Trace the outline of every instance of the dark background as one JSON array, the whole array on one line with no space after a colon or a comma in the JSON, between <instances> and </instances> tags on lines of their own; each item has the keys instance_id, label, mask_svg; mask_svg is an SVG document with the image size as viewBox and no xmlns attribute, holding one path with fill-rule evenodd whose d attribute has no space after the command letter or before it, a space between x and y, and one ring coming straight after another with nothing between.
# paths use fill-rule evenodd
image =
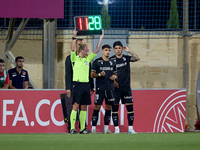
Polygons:
<instances>
[{"instance_id":1,"label":"dark background","mask_svg":"<svg viewBox=\"0 0 200 150\"><path fill-rule=\"evenodd\" d=\"M167 22L169 19L170 10L171 4L171 0L132 0L132 8L131 5L131 0L115 0L114 3L108 6L108 13L111 17L111 21L110 28L116 28L134 30L140 30L142 26L146 30L167 30ZM103 6L98 4L96 0L72 0L72 8L70 4L70 0L65 0L64 5L64 11L65 15L64 19L57 19L57 25L59 29L74 28L73 21L73 16L96 15L101 15L101 10ZM199 0L196 0L196 12L195 9L195 0L189 0L189 30L200 30L200 4ZM183 0L177 0L177 7L179 15L179 30L183 29ZM43 23L42 19L30 19L26 27L27 28L43 28ZM0 18L0 28L4 28L8 27L9 23L9 18ZM18 26L22 19L16 19L16 26ZM131 14L131 7L133 12L131 16ZM71 19L72 24L70 24L70 18ZM73 10L70 12L70 8ZM101 1L103 0L98 0ZM132 16L132 21L131 19Z\"/></svg>"}]
</instances>

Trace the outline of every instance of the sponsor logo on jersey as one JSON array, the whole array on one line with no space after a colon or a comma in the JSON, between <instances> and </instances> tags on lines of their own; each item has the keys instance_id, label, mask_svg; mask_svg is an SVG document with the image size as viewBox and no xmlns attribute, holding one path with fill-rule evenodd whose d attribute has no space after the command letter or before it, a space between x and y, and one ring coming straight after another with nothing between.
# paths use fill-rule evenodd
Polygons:
<instances>
[{"instance_id":1,"label":"sponsor logo on jersey","mask_svg":"<svg viewBox=\"0 0 200 150\"><path fill-rule=\"evenodd\" d=\"M122 67L127 65L127 62L119 64L116 65L117 68Z\"/></svg>"},{"instance_id":2,"label":"sponsor logo on jersey","mask_svg":"<svg viewBox=\"0 0 200 150\"><path fill-rule=\"evenodd\" d=\"M114 67L100 67L100 70L111 70L112 72L113 68Z\"/></svg>"}]
</instances>

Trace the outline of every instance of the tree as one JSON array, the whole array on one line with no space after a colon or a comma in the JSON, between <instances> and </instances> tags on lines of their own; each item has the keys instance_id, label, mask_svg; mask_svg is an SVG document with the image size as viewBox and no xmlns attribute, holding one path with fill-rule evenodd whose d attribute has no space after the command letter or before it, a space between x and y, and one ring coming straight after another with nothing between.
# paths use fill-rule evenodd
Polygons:
<instances>
[{"instance_id":1,"label":"tree","mask_svg":"<svg viewBox=\"0 0 200 150\"><path fill-rule=\"evenodd\" d=\"M105 28L110 28L110 22L111 24L110 15L109 16L108 11L105 5L102 7L101 13L102 17L101 15L102 19L102 27Z\"/></svg>"},{"instance_id":2,"label":"tree","mask_svg":"<svg viewBox=\"0 0 200 150\"><path fill-rule=\"evenodd\" d=\"M140 29L144 30L145 28L146 27L142 25Z\"/></svg>"},{"instance_id":3,"label":"tree","mask_svg":"<svg viewBox=\"0 0 200 150\"><path fill-rule=\"evenodd\" d=\"M167 24L167 28L170 29L179 29L179 16L177 8L177 0L171 0L171 1L170 16L168 21Z\"/></svg>"}]
</instances>

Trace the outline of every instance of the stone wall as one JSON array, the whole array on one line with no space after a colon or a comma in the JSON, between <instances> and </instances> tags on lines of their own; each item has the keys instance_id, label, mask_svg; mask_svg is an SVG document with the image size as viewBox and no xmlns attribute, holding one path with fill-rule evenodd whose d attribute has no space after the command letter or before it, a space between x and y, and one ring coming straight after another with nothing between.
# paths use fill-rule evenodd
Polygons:
<instances>
[{"instance_id":1,"label":"stone wall","mask_svg":"<svg viewBox=\"0 0 200 150\"><path fill-rule=\"evenodd\" d=\"M197 79L200 67L200 36L198 35L190 37L189 44L188 60L189 64L188 63L189 69L188 75L187 92L187 105L186 109L187 109L186 113L187 119L188 124L190 124L190 129L193 129L194 127L195 122L198 117L197 115L196 94L196 89Z\"/></svg>"},{"instance_id":2,"label":"stone wall","mask_svg":"<svg viewBox=\"0 0 200 150\"><path fill-rule=\"evenodd\" d=\"M167 37L163 38L156 37L138 36L132 35L129 39L129 46L131 50L135 52L141 57L140 61L132 64L131 67L131 80L132 80L131 84L132 88L140 89L141 88L182 88L183 83L182 78L182 66L183 56L182 52L183 46L183 41L180 37L172 38Z\"/></svg>"}]
</instances>

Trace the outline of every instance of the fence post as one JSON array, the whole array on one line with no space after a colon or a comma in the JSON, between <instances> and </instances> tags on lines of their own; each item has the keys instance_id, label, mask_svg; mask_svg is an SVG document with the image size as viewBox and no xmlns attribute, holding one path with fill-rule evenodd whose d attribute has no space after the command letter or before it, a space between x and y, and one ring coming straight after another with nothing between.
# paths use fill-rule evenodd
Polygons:
<instances>
[{"instance_id":1,"label":"fence post","mask_svg":"<svg viewBox=\"0 0 200 150\"><path fill-rule=\"evenodd\" d=\"M55 37L56 23L55 19L44 19L44 25L43 42L43 89L54 89L55 81L55 44L56 46Z\"/></svg>"},{"instance_id":2,"label":"fence post","mask_svg":"<svg viewBox=\"0 0 200 150\"><path fill-rule=\"evenodd\" d=\"M188 0L184 0L183 3L183 88L186 88L187 87L188 77L188 66L189 68L188 61L188 56L189 44L188 46L189 42L189 38L188 33L189 29L189 25L188 10Z\"/></svg>"},{"instance_id":3,"label":"fence post","mask_svg":"<svg viewBox=\"0 0 200 150\"><path fill-rule=\"evenodd\" d=\"M188 11L189 3L188 5L188 0L183 0L183 88L186 88L187 92L186 101L186 118L185 122L190 125L190 129L194 128L193 127L191 123L191 119L190 118L191 114L189 107L190 109L189 102L190 100L189 95L190 89L188 77L189 77L189 33L188 35L189 29L189 22Z\"/></svg>"}]
</instances>

